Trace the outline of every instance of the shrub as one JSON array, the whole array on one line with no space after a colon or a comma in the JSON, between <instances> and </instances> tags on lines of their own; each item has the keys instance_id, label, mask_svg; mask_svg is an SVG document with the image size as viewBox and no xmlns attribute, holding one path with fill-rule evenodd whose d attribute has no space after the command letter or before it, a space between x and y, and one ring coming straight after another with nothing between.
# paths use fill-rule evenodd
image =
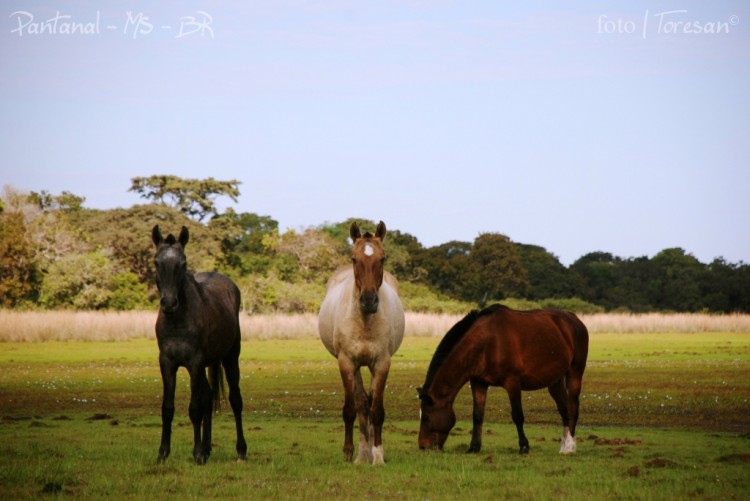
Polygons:
<instances>
[{"instance_id":1,"label":"shrub","mask_svg":"<svg viewBox=\"0 0 750 501\"><path fill-rule=\"evenodd\" d=\"M601 306L593 304L579 298L574 297L572 298L546 299L541 302L544 307L570 311L575 313L586 314L602 313L606 310Z\"/></svg>"},{"instance_id":2,"label":"shrub","mask_svg":"<svg viewBox=\"0 0 750 501\"><path fill-rule=\"evenodd\" d=\"M401 299L405 310L420 313L433 313L466 314L476 307L469 303L447 298L436 293L425 285L406 282L401 282L399 293Z\"/></svg>"}]
</instances>

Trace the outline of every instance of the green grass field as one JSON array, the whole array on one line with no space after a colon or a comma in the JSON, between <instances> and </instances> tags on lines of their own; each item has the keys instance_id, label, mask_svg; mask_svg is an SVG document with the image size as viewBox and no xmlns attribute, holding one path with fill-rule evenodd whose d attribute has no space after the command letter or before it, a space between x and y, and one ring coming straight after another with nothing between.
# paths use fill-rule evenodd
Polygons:
<instances>
[{"instance_id":1,"label":"green grass field","mask_svg":"<svg viewBox=\"0 0 750 501\"><path fill-rule=\"evenodd\" d=\"M531 454L520 457L506 395L503 389L490 389L482 453L464 455L470 439L471 397L466 387L455 404L459 421L443 452L419 451L416 444L419 400L415 397L439 338L407 337L394 360L386 395L385 466L353 465L342 462L343 427L340 418L342 391L337 365L317 339L245 341L241 362L249 461L235 462L233 421L228 408L214 419L214 451L206 467L192 465L192 432L187 413L189 394L187 372L180 370L172 454L165 464L156 464L160 433L161 386L155 341L142 339L112 342L68 342L0 343L0 498L12 499L58 495L100 498L152 498L172 494L180 497L318 499L343 498L409 499L503 498L512 499L584 498L595 499L750 499L750 333L702 332L686 334L592 334L588 369L584 379L576 456L558 455L561 430L553 402L545 391L524 393L526 431L531 443Z\"/></svg>"}]
</instances>

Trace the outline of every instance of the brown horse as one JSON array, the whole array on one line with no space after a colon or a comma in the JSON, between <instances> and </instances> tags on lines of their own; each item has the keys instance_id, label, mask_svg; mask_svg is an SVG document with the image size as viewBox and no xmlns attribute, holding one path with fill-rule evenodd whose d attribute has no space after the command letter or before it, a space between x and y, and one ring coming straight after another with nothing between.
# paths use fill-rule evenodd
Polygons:
<instances>
[{"instance_id":1,"label":"brown horse","mask_svg":"<svg viewBox=\"0 0 750 501\"><path fill-rule=\"evenodd\" d=\"M579 413L579 398L588 352L588 332L584 324L572 313L554 310L516 311L501 305L493 305L479 312L473 311L451 328L439 345L430 364L424 386L418 390L421 401L421 421L418 442L420 449L435 447L442 448L456 420L452 405L457 394L467 381L471 383L473 402L473 427L471 443L467 452L480 452L487 390L489 386L502 386L507 392L510 398L512 419L518 431L520 454L529 453L529 443L523 429L524 419L521 392L546 388L555 401L563 426L561 455L576 452L575 431Z\"/></svg>"},{"instance_id":2,"label":"brown horse","mask_svg":"<svg viewBox=\"0 0 750 501\"><path fill-rule=\"evenodd\" d=\"M375 235L366 232L363 236L355 222L350 227L350 235L353 242L352 265L339 269L329 281L326 296L319 311L319 331L322 342L331 354L337 358L345 393L343 416L345 426L344 457L346 461L353 461L353 427L355 418L359 417L360 441L357 462L385 463L382 442L382 428L385 416L383 397L392 357L402 342L405 322L396 279L384 270L385 254L382 243L387 232L382 220L377 227ZM368 367L371 377L370 391L366 393L360 371L362 366Z\"/></svg>"},{"instance_id":3,"label":"brown horse","mask_svg":"<svg viewBox=\"0 0 750 501\"><path fill-rule=\"evenodd\" d=\"M159 348L159 362L163 382L162 435L158 459L163 462L169 456L171 447L171 425L175 410L174 403L177 369L185 366L190 374L191 397L189 407L189 414L194 430L194 443L193 456L196 464L205 464L211 452L211 419L214 408L219 403L223 366L229 388L229 400L235 419L237 437L236 448L239 459L245 459L247 447L244 437L241 417L243 404L239 386L240 327L239 323L240 291L230 279L217 273L188 273L184 250L190 235L184 225L177 240L171 233L164 239L157 224L152 231L152 240L156 247L156 280L160 295L160 307L156 325L156 335ZM205 375L208 367L211 384Z\"/></svg>"}]
</instances>

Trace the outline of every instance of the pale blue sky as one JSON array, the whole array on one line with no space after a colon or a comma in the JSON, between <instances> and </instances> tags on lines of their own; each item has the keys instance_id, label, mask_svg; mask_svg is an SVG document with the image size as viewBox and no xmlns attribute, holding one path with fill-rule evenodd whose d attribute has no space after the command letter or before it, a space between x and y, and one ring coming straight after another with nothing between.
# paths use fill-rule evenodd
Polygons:
<instances>
[{"instance_id":1,"label":"pale blue sky","mask_svg":"<svg viewBox=\"0 0 750 501\"><path fill-rule=\"evenodd\" d=\"M356 217L384 220L389 227L412 233L427 247L453 240L472 241L480 232L501 232L518 242L541 245L568 264L590 251L606 251L622 257L650 256L667 247L682 247L705 263L720 255L732 262L750 262L750 2L662 1L658 2L362 1L288 1L274 2L62 2L4 1L0 6L0 184L27 190L72 191L94 208L128 207L142 202L128 190L131 177L165 173L194 178L239 179L242 194L234 210L273 216L285 228L299 228ZM75 22L94 34L63 34Z\"/></svg>"}]
</instances>

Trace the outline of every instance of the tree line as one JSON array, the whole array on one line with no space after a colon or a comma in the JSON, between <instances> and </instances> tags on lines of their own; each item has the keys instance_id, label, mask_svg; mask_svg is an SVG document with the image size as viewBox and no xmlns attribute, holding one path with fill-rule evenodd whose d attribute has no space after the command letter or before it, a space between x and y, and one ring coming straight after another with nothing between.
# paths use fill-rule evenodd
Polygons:
<instances>
[{"instance_id":1,"label":"tree line","mask_svg":"<svg viewBox=\"0 0 750 501\"><path fill-rule=\"evenodd\" d=\"M85 199L67 191L56 196L46 191L25 193L6 186L0 200L0 308L154 309L156 296L150 231L154 224L173 232L186 225L191 231L191 243L186 250L192 270L217 270L233 278L243 291L244 310L251 312L316 312L323 297L326 282L334 270L349 262L348 225L355 220L365 228L375 228L375 222L355 218L299 230L280 231L278 222L269 216L216 209L216 198L227 197L236 202L240 194L238 181L184 179L174 176L133 177L130 189L147 202L127 209L98 210L85 207ZM427 248L414 236L390 227L386 241L387 268L399 278L405 307L411 311L460 312L499 300L520 307L554 306L584 312L611 311L750 312L750 265L717 259L706 265L681 248L666 248L653 257L621 258L606 252L589 252L567 267L543 247L515 242L500 233L482 233L473 242L453 241Z\"/></svg>"}]
</instances>

